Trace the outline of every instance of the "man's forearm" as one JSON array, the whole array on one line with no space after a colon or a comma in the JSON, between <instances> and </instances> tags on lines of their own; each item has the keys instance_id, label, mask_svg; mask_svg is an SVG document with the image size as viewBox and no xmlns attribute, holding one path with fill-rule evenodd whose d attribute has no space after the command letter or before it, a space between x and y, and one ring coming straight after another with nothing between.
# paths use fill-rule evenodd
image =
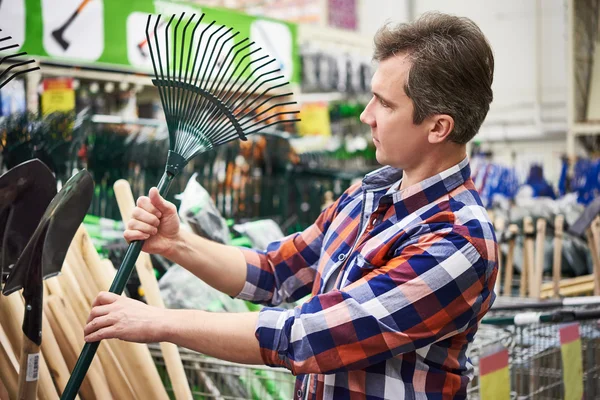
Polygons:
<instances>
[{"instance_id":1,"label":"man's forearm","mask_svg":"<svg viewBox=\"0 0 600 400\"><path fill-rule=\"evenodd\" d=\"M256 365L263 364L258 340L255 335L255 331L259 313L214 313L196 310L169 310L161 329L163 333L161 339L199 352L217 358L233 362Z\"/></svg>"},{"instance_id":2,"label":"man's forearm","mask_svg":"<svg viewBox=\"0 0 600 400\"><path fill-rule=\"evenodd\" d=\"M176 245L164 256L188 270L205 282L216 289L231 296L236 296L241 292L246 280L246 263L241 251L234 247L210 241L197 235L182 230Z\"/></svg>"}]
</instances>

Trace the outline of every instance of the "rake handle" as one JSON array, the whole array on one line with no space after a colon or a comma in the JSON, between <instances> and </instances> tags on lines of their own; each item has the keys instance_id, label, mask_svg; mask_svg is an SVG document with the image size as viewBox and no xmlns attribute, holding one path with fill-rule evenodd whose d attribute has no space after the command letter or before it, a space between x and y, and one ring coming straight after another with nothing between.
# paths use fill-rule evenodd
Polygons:
<instances>
[{"instance_id":1,"label":"rake handle","mask_svg":"<svg viewBox=\"0 0 600 400\"><path fill-rule=\"evenodd\" d=\"M60 400L73 400L76 396L100 344L100 340L99 342L86 343L82 350L65 389ZM145 241L134 241L130 243L122 263L110 287L109 292L117 294L121 294L125 288ZM172 174L165 172L162 177L160 182L157 187L161 196L165 197L169 190L170 185L174 177Z\"/></svg>"}]
</instances>

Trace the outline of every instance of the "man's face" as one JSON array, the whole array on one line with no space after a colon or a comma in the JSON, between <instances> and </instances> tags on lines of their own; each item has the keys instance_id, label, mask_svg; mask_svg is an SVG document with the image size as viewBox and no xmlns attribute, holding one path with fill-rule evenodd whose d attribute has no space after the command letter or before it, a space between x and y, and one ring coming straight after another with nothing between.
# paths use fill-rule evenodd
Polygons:
<instances>
[{"instance_id":1,"label":"man's face","mask_svg":"<svg viewBox=\"0 0 600 400\"><path fill-rule=\"evenodd\" d=\"M372 87L373 97L361 115L361 121L370 126L375 147L377 161L381 164L403 169L409 169L415 166L421 158L428 145L428 125L425 121L418 125L413 124L413 101L404 93L404 86L407 81L411 65L409 59L404 55L397 55L381 62L372 80Z\"/></svg>"}]
</instances>

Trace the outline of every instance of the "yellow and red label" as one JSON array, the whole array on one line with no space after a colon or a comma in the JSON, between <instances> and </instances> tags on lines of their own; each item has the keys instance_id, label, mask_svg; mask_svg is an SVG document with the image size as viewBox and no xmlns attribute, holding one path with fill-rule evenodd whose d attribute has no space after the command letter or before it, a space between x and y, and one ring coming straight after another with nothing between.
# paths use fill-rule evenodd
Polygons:
<instances>
[{"instance_id":1,"label":"yellow and red label","mask_svg":"<svg viewBox=\"0 0 600 400\"><path fill-rule=\"evenodd\" d=\"M560 336L561 350L563 369L564 395L564 400L579 400L583 399L584 392L583 387L583 375L582 348L579 325L578 323L562 326L559 331Z\"/></svg>"},{"instance_id":2,"label":"yellow and red label","mask_svg":"<svg viewBox=\"0 0 600 400\"><path fill-rule=\"evenodd\" d=\"M480 377L480 398L488 400L506 400L510 399L509 357L507 348L501 348L481 358L479 367Z\"/></svg>"}]
</instances>

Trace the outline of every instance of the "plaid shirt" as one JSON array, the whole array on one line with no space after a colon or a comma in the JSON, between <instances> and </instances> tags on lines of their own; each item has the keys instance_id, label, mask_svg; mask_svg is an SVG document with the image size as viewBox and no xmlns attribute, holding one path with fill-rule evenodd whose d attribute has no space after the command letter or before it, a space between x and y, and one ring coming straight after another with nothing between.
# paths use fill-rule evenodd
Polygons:
<instances>
[{"instance_id":1,"label":"plaid shirt","mask_svg":"<svg viewBox=\"0 0 600 400\"><path fill-rule=\"evenodd\" d=\"M390 167L384 167L367 175L361 184L353 185L306 230L269 245L266 251L243 250L247 263L247 282L238 297L271 306L313 295L305 303L289 310L266 306L260 313L256 331L265 365L287 367L297 376L294 399L465 399L472 368L466 354L468 344L473 341L479 321L489 309L495 297L493 289L497 273L497 244L492 225L471 180L468 158L440 174L400 191L392 189L401 178L402 172Z\"/></svg>"}]
</instances>

